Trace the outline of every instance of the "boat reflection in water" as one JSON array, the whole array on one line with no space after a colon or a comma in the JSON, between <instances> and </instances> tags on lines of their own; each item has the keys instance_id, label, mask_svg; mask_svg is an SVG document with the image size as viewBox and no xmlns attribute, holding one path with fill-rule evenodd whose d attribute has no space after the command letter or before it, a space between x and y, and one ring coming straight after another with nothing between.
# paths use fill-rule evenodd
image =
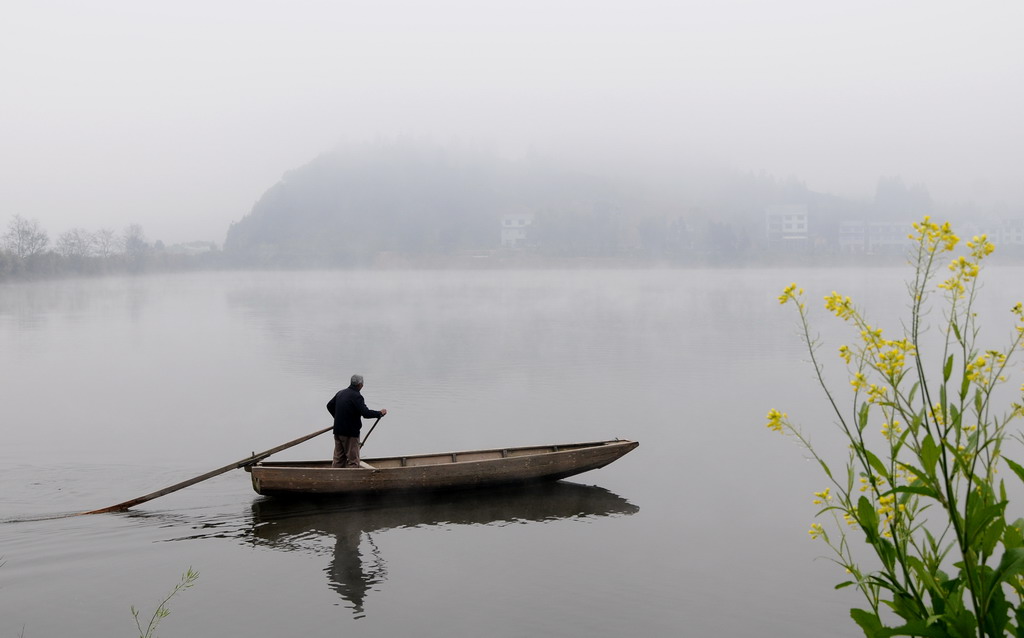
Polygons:
<instances>
[{"instance_id":1,"label":"boat reflection in water","mask_svg":"<svg viewBox=\"0 0 1024 638\"><path fill-rule=\"evenodd\" d=\"M441 493L356 500L262 499L252 503L253 523L250 541L258 545L291 551L323 552L323 537L334 536L333 556L326 570L329 584L353 610L356 618L365 616L364 603L367 595L387 579L386 565L371 535L391 529L431 526L479 525L629 515L638 511L638 507L603 488L561 481L531 486L459 493Z\"/></svg>"}]
</instances>

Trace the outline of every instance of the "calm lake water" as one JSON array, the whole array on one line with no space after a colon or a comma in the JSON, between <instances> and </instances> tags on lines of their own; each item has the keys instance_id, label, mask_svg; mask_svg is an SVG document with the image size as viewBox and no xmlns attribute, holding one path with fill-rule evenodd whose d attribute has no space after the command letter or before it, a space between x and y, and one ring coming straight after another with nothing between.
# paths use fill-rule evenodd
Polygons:
<instances>
[{"instance_id":1,"label":"calm lake water","mask_svg":"<svg viewBox=\"0 0 1024 638\"><path fill-rule=\"evenodd\" d=\"M807 288L831 368L841 375L833 349L853 339L815 301L834 289L852 296L891 333L904 309L906 268L856 270L714 270L246 273L193 274L0 285L0 636L136 636L130 605L148 616L190 566L201 572L197 586L171 601L163 636L398 636L859 636L847 610L860 602L853 592L832 590L844 577L806 533L815 513L811 494L826 486L817 468L789 441L766 430L764 415L772 406L789 412L826 449L842 450L796 331L796 314L775 299L790 280ZM371 408L389 408L363 453L374 456L620 438L638 439L641 447L608 467L545 487L367 503L281 501L256 496L244 471L234 471L120 514L26 520L106 506L177 482L330 425L324 405L355 371L366 376L364 394ZM981 311L991 316L998 346L1009 307L1024 294L1020 268L989 270ZM332 443L327 434L280 454L279 459L328 458Z\"/></svg>"}]
</instances>

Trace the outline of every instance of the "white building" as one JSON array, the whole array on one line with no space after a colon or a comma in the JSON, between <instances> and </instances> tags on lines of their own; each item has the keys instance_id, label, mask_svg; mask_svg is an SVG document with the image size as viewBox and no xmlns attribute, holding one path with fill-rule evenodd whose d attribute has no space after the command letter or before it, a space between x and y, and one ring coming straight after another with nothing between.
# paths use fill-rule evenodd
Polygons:
<instances>
[{"instance_id":1,"label":"white building","mask_svg":"<svg viewBox=\"0 0 1024 638\"><path fill-rule=\"evenodd\" d=\"M1020 219L1008 219L1002 221L988 231L988 239L997 246L1024 245L1024 220Z\"/></svg>"},{"instance_id":2,"label":"white building","mask_svg":"<svg viewBox=\"0 0 1024 638\"><path fill-rule=\"evenodd\" d=\"M914 234L913 223L908 221L877 221L867 222L859 220L840 221L838 235L840 252L857 254L861 253L874 254L884 253L889 254L898 253L907 249L912 242L910 235Z\"/></svg>"},{"instance_id":3,"label":"white building","mask_svg":"<svg viewBox=\"0 0 1024 638\"><path fill-rule=\"evenodd\" d=\"M868 244L867 237L867 226L865 222L861 220L848 220L839 222L838 237L839 250L843 253L847 253L860 254L866 252Z\"/></svg>"},{"instance_id":4,"label":"white building","mask_svg":"<svg viewBox=\"0 0 1024 638\"><path fill-rule=\"evenodd\" d=\"M809 238L809 228L807 207L803 205L778 205L765 208L766 234L770 246L784 245L805 244Z\"/></svg>"},{"instance_id":5,"label":"white building","mask_svg":"<svg viewBox=\"0 0 1024 638\"><path fill-rule=\"evenodd\" d=\"M867 252L872 253L898 253L909 248L913 241L911 237L915 232L912 222L907 221L891 222L872 222L868 223L867 244Z\"/></svg>"},{"instance_id":6,"label":"white building","mask_svg":"<svg viewBox=\"0 0 1024 638\"><path fill-rule=\"evenodd\" d=\"M528 229L532 225L534 218L533 213L523 213L519 214L511 214L502 216L501 241L501 247L514 248L522 247L526 242L528 235Z\"/></svg>"}]
</instances>

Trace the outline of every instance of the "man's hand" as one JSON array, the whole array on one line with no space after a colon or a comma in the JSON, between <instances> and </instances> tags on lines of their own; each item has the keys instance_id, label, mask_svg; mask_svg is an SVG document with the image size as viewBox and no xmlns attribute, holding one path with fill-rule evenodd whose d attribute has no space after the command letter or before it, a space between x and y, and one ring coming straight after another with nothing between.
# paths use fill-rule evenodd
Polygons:
<instances>
[{"instance_id":1,"label":"man's hand","mask_svg":"<svg viewBox=\"0 0 1024 638\"><path fill-rule=\"evenodd\" d=\"M382 409L381 411L381 415L383 416L387 414L387 409Z\"/></svg>"}]
</instances>

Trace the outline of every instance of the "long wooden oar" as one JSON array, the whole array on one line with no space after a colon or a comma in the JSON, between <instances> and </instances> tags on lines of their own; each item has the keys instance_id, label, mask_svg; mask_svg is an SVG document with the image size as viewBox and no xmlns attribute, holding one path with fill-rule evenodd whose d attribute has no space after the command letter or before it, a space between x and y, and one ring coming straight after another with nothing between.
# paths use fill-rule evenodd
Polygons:
<instances>
[{"instance_id":1,"label":"long wooden oar","mask_svg":"<svg viewBox=\"0 0 1024 638\"><path fill-rule=\"evenodd\" d=\"M378 417L373 424L367 434L360 443L360 449L364 446L370 435L379 422L382 417Z\"/></svg>"},{"instance_id":2,"label":"long wooden oar","mask_svg":"<svg viewBox=\"0 0 1024 638\"><path fill-rule=\"evenodd\" d=\"M232 470L251 465L273 454L311 439L332 429L333 425L328 427L268 450L206 473L191 479L181 482L146 495L104 508L80 513L78 515L98 514L124 511L139 504L179 490Z\"/></svg>"}]
</instances>

